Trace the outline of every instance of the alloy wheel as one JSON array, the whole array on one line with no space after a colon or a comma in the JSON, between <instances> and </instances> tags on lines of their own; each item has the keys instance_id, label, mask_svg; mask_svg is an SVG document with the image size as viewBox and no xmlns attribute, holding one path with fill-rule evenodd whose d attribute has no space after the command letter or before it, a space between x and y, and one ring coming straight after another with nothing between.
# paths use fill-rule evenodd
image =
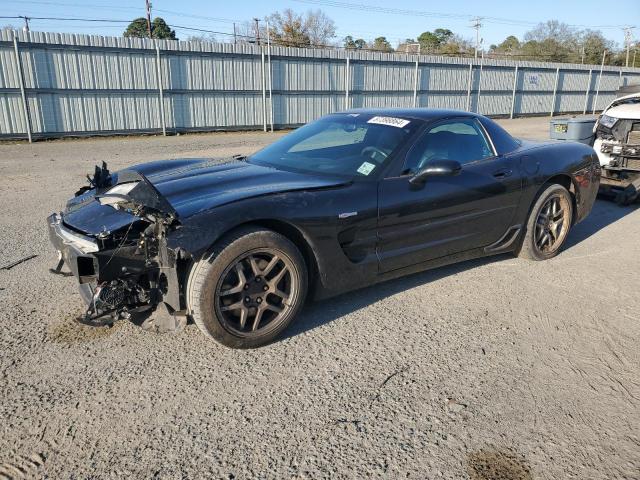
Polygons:
<instances>
[{"instance_id":1,"label":"alloy wheel","mask_svg":"<svg viewBox=\"0 0 640 480\"><path fill-rule=\"evenodd\" d=\"M275 328L282 323L292 308L299 286L293 273L295 269L291 260L282 252L266 248L250 252L237 259L225 269L218 284L215 299L217 313L224 327L237 335L244 336L260 335Z\"/></svg>"},{"instance_id":2,"label":"alloy wheel","mask_svg":"<svg viewBox=\"0 0 640 480\"><path fill-rule=\"evenodd\" d=\"M536 249L543 254L547 254L555 252L562 244L566 236L570 226L570 215L571 209L567 197L557 194L549 197L543 205L538 214L535 226L534 244Z\"/></svg>"}]
</instances>

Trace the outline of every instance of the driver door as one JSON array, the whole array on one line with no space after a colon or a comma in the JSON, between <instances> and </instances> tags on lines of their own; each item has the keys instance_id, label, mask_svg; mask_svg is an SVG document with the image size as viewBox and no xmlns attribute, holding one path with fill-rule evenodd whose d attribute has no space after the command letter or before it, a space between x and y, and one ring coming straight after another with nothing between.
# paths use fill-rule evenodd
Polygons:
<instances>
[{"instance_id":1,"label":"driver door","mask_svg":"<svg viewBox=\"0 0 640 480\"><path fill-rule=\"evenodd\" d=\"M521 177L518 158L498 155L484 129L476 119L466 117L442 121L429 128L416 142L407 155L400 175L379 181L378 255L380 272L383 273L472 249L486 246L497 241L512 224L521 192ZM455 160L463 166L457 175L428 177L423 185L417 186L410 183L409 179L422 168L435 160Z\"/></svg>"}]
</instances>

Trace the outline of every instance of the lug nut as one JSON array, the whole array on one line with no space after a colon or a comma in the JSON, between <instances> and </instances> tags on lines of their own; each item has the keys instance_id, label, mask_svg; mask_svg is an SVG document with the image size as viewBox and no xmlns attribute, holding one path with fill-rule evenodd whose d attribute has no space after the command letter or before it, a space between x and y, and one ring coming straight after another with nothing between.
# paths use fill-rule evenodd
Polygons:
<instances>
[{"instance_id":1,"label":"lug nut","mask_svg":"<svg viewBox=\"0 0 640 480\"><path fill-rule=\"evenodd\" d=\"M267 291L269 287L265 285L263 288L263 291Z\"/></svg>"},{"instance_id":2,"label":"lug nut","mask_svg":"<svg viewBox=\"0 0 640 480\"><path fill-rule=\"evenodd\" d=\"M247 284L245 284L244 287L245 290L249 289L249 285Z\"/></svg>"},{"instance_id":3,"label":"lug nut","mask_svg":"<svg viewBox=\"0 0 640 480\"><path fill-rule=\"evenodd\" d=\"M248 303L249 301L250 303L250 297L246 296L248 297L245 297L244 301Z\"/></svg>"},{"instance_id":4,"label":"lug nut","mask_svg":"<svg viewBox=\"0 0 640 480\"><path fill-rule=\"evenodd\" d=\"M256 277L256 282L260 282L261 281L261 277Z\"/></svg>"},{"instance_id":5,"label":"lug nut","mask_svg":"<svg viewBox=\"0 0 640 480\"><path fill-rule=\"evenodd\" d=\"M258 297L256 300L256 301L259 305L262 301L262 298Z\"/></svg>"}]
</instances>

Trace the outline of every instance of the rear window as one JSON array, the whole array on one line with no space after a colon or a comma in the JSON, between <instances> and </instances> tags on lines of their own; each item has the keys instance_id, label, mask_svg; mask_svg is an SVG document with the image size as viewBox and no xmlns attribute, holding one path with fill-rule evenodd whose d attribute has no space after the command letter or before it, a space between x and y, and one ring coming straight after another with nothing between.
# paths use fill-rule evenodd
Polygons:
<instances>
[{"instance_id":1,"label":"rear window","mask_svg":"<svg viewBox=\"0 0 640 480\"><path fill-rule=\"evenodd\" d=\"M503 155L513 151L520 147L520 142L503 129L502 127L495 122L485 117L478 117L478 118L488 133L498 154Z\"/></svg>"}]
</instances>

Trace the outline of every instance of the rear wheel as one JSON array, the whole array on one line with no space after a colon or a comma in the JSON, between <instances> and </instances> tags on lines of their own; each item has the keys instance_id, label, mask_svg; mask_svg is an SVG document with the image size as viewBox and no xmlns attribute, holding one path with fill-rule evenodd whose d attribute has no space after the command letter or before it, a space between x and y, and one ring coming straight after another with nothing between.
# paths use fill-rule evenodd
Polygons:
<instances>
[{"instance_id":1,"label":"rear wheel","mask_svg":"<svg viewBox=\"0 0 640 480\"><path fill-rule=\"evenodd\" d=\"M244 228L233 233L215 245L210 254L194 264L188 279L187 292L189 308L196 324L207 335L231 348L254 348L268 343L278 336L292 321L303 304L307 289L307 272L304 259L294 244L283 236L273 231L254 228Z\"/></svg>"},{"instance_id":2,"label":"rear wheel","mask_svg":"<svg viewBox=\"0 0 640 480\"><path fill-rule=\"evenodd\" d=\"M570 230L573 217L573 204L571 195L566 188L560 185L554 184L545 189L539 197L531 210L526 226L525 233L517 256L534 260L546 260L557 255L565 241Z\"/></svg>"}]
</instances>

